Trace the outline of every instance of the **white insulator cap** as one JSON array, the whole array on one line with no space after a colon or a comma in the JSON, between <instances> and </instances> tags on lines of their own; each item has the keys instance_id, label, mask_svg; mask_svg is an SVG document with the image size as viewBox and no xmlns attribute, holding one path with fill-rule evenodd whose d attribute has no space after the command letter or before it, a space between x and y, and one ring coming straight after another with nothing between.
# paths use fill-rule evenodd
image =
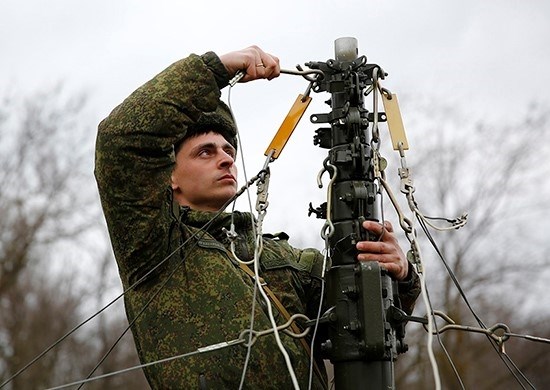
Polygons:
<instances>
[{"instance_id":1,"label":"white insulator cap","mask_svg":"<svg viewBox=\"0 0 550 390\"><path fill-rule=\"evenodd\" d=\"M350 37L343 37L335 40L335 56L336 60L341 61L351 61L355 60L358 56L358 42L356 38Z\"/></svg>"}]
</instances>

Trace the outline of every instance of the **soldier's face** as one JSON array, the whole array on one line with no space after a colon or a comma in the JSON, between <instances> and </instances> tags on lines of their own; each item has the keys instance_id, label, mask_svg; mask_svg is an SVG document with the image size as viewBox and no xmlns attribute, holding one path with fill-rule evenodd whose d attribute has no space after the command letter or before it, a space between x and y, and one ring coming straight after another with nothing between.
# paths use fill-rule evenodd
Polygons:
<instances>
[{"instance_id":1,"label":"soldier's face","mask_svg":"<svg viewBox=\"0 0 550 390\"><path fill-rule=\"evenodd\" d=\"M218 211L237 191L237 171L234 161L236 153L235 148L221 135L213 132L209 132L186 140L182 145L176 156L176 163L171 178L171 184L176 201L183 206L188 206L195 210L212 211Z\"/></svg>"}]
</instances>

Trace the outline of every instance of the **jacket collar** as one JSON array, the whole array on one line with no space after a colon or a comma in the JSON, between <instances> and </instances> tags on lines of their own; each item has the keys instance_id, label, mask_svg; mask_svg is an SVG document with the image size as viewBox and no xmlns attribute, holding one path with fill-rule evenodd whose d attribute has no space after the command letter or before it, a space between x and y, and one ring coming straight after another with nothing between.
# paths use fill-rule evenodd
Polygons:
<instances>
[{"instance_id":1,"label":"jacket collar","mask_svg":"<svg viewBox=\"0 0 550 390\"><path fill-rule=\"evenodd\" d=\"M182 206L181 209L181 221L185 224L197 228L204 228L213 236L220 241L224 241L226 234L222 229L231 230L231 222L233 221L237 233L243 233L251 231L252 227L252 220L251 213L235 211L233 213L223 212L218 215L218 212L203 211L193 210L188 207Z\"/></svg>"}]
</instances>

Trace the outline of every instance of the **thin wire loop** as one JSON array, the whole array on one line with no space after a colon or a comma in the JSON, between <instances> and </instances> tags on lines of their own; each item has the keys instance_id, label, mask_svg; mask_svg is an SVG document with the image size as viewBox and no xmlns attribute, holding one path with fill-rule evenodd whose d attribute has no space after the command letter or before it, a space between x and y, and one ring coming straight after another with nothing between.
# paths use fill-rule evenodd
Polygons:
<instances>
[{"instance_id":1,"label":"thin wire loop","mask_svg":"<svg viewBox=\"0 0 550 390\"><path fill-rule=\"evenodd\" d=\"M300 319L306 321L306 322L310 320L306 315L302 314L294 314L283 324L278 326L274 328L270 328L262 331L258 331L249 329L243 330L239 336L239 339L248 340L252 340L244 344L246 346L252 345L256 342L259 337L282 331L286 334L293 338L299 339L307 336L310 331L310 327L306 327L301 333L295 333L291 330L290 330L293 323Z\"/></svg>"}]
</instances>

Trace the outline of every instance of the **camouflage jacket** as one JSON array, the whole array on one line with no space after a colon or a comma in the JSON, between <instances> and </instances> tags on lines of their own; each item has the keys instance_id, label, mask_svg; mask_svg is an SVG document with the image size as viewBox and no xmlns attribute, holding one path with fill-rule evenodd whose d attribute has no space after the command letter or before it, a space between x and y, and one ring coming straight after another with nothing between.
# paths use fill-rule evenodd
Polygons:
<instances>
[{"instance_id":1,"label":"camouflage jacket","mask_svg":"<svg viewBox=\"0 0 550 390\"><path fill-rule=\"evenodd\" d=\"M250 277L241 270L230 251L230 242L222 228L230 229L231 214L223 213L212 220L215 214L174 207L169 186L174 160L173 145L203 113L215 110L220 99L220 89L228 84L228 75L215 53L208 53L202 56L193 55L175 63L135 91L100 124L96 146L96 174L101 200L122 282L125 290L125 306L140 359L144 363L195 352L200 348L236 339L242 331L249 328L255 287ZM314 249L299 250L289 245L286 234L265 235L260 271L264 280L290 313L304 313L312 319L316 314L320 298L320 266L323 256ZM238 388L247 352L244 346L232 346L149 366L144 371L152 388L166 389L177 388ZM283 357L272 336L258 338L251 350L244 388L277 389L293 388ZM235 246L236 255L244 261L252 258L255 244L250 214L235 212L233 218L238 236ZM282 334L281 338L289 355L301 387L306 388L309 369L309 359L300 342ZM254 315L254 330L271 329L264 300L257 297ZM418 293L415 288L408 288L401 297L409 312ZM320 378L315 374L313 388L321 388ZM277 324L285 321L274 307Z\"/></svg>"}]
</instances>

